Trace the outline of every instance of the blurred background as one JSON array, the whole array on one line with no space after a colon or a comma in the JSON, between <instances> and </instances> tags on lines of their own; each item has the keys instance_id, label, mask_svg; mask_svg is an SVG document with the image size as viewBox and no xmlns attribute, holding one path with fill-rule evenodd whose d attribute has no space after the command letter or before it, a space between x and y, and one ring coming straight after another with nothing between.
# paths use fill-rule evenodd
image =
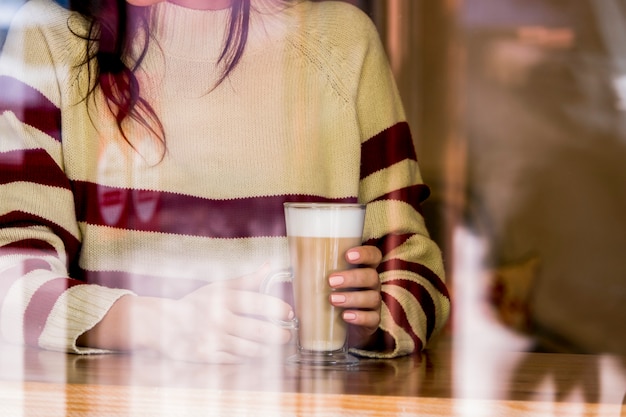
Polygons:
<instances>
[{"instance_id":1,"label":"blurred background","mask_svg":"<svg viewBox=\"0 0 626 417\"><path fill-rule=\"evenodd\" d=\"M443 250L454 303L454 312L449 331L456 333L455 343L477 344L508 349L626 354L626 0L351 0L371 16L381 34L406 107L425 181L431 186L432 194L424 207L429 228ZM0 4L0 47L12 14L24 0L2 0Z\"/></svg>"},{"instance_id":2,"label":"blurred background","mask_svg":"<svg viewBox=\"0 0 626 417\"><path fill-rule=\"evenodd\" d=\"M434 193L426 205L427 222L444 251L455 307L452 327L461 342L476 343L476 339L504 347L581 353L598 352L626 354L626 52L626 0L376 0L360 3L378 25L399 83L413 131L424 177Z\"/></svg>"}]
</instances>

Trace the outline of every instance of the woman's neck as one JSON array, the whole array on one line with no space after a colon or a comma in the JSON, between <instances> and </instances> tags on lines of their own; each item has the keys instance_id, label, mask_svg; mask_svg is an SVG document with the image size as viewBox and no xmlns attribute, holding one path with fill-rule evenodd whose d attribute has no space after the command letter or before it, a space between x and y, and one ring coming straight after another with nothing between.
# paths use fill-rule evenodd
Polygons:
<instances>
[{"instance_id":1,"label":"woman's neck","mask_svg":"<svg viewBox=\"0 0 626 417\"><path fill-rule=\"evenodd\" d=\"M166 0L182 7L193 9L202 10L218 10L225 9L231 6L233 0Z\"/></svg>"}]
</instances>

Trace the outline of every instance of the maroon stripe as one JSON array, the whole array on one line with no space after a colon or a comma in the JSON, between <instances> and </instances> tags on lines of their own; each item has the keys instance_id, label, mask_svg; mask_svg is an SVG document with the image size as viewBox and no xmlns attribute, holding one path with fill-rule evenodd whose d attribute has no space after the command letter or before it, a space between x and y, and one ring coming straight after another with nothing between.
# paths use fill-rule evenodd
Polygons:
<instances>
[{"instance_id":1,"label":"maroon stripe","mask_svg":"<svg viewBox=\"0 0 626 417\"><path fill-rule=\"evenodd\" d=\"M392 285L400 287L406 290L414 296L424 311L426 316L427 334L427 339L430 339L435 327L436 315L436 310L434 302L431 295L428 292L422 285L413 281L402 279L397 280L387 281L386 280L385 285Z\"/></svg>"},{"instance_id":2,"label":"maroon stripe","mask_svg":"<svg viewBox=\"0 0 626 417\"><path fill-rule=\"evenodd\" d=\"M14 78L6 76L0 76L0 90L2 93L0 96L0 113L7 111L11 112L22 122L33 127L50 136L57 141L61 142L61 113L59 109L39 91L32 87Z\"/></svg>"},{"instance_id":3,"label":"maroon stripe","mask_svg":"<svg viewBox=\"0 0 626 417\"><path fill-rule=\"evenodd\" d=\"M330 202L356 202L356 198L332 199L316 196L305 196L299 195L256 197L228 200L215 200L167 192L122 189L84 182L74 182L72 186L75 192L76 210L78 220L91 224L111 226L123 229L220 238L232 238L274 236L285 236L283 203L289 201Z\"/></svg>"},{"instance_id":4,"label":"maroon stripe","mask_svg":"<svg viewBox=\"0 0 626 417\"><path fill-rule=\"evenodd\" d=\"M162 277L118 271L94 271L81 269L79 273L76 277L88 284L97 284L108 288L125 289L132 291L140 296L157 297L175 299L181 298L202 287L208 285L207 281L196 279L188 279L178 276ZM293 305L291 283L281 283L272 286L270 293Z\"/></svg>"},{"instance_id":5,"label":"maroon stripe","mask_svg":"<svg viewBox=\"0 0 626 417\"><path fill-rule=\"evenodd\" d=\"M406 159L417 160L417 158L408 123L404 122L400 122L385 130L363 143L361 151L362 155L360 179L362 179L378 171L389 167Z\"/></svg>"},{"instance_id":6,"label":"maroon stripe","mask_svg":"<svg viewBox=\"0 0 626 417\"><path fill-rule=\"evenodd\" d=\"M27 150L18 150L2 153L0 153L0 184L4 184L19 181L30 182L45 185L69 189L69 182L65 174L48 153L41 149L31 149Z\"/></svg>"},{"instance_id":7,"label":"maroon stripe","mask_svg":"<svg viewBox=\"0 0 626 417\"><path fill-rule=\"evenodd\" d=\"M405 261L397 259L391 259L380 264L378 268L379 273L388 271L401 270L410 271L416 273L426 279L430 284L434 286L437 291L447 298L450 298L447 287L440 277L424 265L418 263Z\"/></svg>"},{"instance_id":8,"label":"maroon stripe","mask_svg":"<svg viewBox=\"0 0 626 417\"><path fill-rule=\"evenodd\" d=\"M365 242L366 245L375 246L379 248L383 254L386 254L400 246L415 234L410 233L405 234L394 234L386 235L381 238L377 239L371 239Z\"/></svg>"},{"instance_id":9,"label":"maroon stripe","mask_svg":"<svg viewBox=\"0 0 626 417\"><path fill-rule=\"evenodd\" d=\"M429 197L430 193L430 188L424 184L417 184L415 185L393 191L375 199L372 201L391 200L401 201L411 205L414 209L420 213L422 213L421 203Z\"/></svg>"},{"instance_id":10,"label":"maroon stripe","mask_svg":"<svg viewBox=\"0 0 626 417\"><path fill-rule=\"evenodd\" d=\"M80 270L81 279L88 284L96 284L110 288L125 289L130 290L141 296L158 297L176 299L181 298L199 288L208 284L206 281L191 279L185 279L178 277L160 277L117 271L98 271Z\"/></svg>"},{"instance_id":11,"label":"maroon stripe","mask_svg":"<svg viewBox=\"0 0 626 417\"><path fill-rule=\"evenodd\" d=\"M389 310L395 323L407 332L412 339L415 345L415 351L421 351L424 345L422 341L414 331L408 319L406 312L400 302L390 294L382 291L382 297L383 301Z\"/></svg>"},{"instance_id":12,"label":"maroon stripe","mask_svg":"<svg viewBox=\"0 0 626 417\"><path fill-rule=\"evenodd\" d=\"M65 291L74 286L82 284L80 281L64 278L58 278L47 282L40 287L33 295L29 302L24 315L24 338L26 343L34 346L38 346L38 342L47 320L54 306L58 299Z\"/></svg>"},{"instance_id":13,"label":"maroon stripe","mask_svg":"<svg viewBox=\"0 0 626 417\"><path fill-rule=\"evenodd\" d=\"M32 214L19 211L14 211L0 216L0 227L5 228L14 227L45 226L49 228L58 236L62 239L69 259L76 259L80 246L80 242L69 232L62 227L52 221L46 219Z\"/></svg>"},{"instance_id":14,"label":"maroon stripe","mask_svg":"<svg viewBox=\"0 0 626 417\"><path fill-rule=\"evenodd\" d=\"M56 249L50 244L48 242L37 239L24 239L0 247L0 255L4 255L8 253L26 253L36 255L46 255L51 252L56 253Z\"/></svg>"}]
</instances>

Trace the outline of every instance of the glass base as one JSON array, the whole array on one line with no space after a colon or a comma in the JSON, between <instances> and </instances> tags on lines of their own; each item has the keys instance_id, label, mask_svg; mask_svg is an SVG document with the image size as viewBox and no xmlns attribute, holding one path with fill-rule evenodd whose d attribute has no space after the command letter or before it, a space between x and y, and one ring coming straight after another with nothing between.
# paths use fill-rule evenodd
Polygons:
<instances>
[{"instance_id":1,"label":"glass base","mask_svg":"<svg viewBox=\"0 0 626 417\"><path fill-rule=\"evenodd\" d=\"M338 351L328 352L304 351L298 352L298 353L287 358L287 363L294 364L321 367L348 367L357 365L360 361L358 359L342 350Z\"/></svg>"}]
</instances>

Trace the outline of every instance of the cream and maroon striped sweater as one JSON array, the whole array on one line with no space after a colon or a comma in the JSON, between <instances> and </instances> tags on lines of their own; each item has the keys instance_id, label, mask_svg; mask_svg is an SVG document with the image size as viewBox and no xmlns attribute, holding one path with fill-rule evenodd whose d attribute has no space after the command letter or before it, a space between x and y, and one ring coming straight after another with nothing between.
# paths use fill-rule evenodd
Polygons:
<instances>
[{"instance_id":1,"label":"cream and maroon striped sweater","mask_svg":"<svg viewBox=\"0 0 626 417\"><path fill-rule=\"evenodd\" d=\"M440 250L429 237L419 207L429 192L421 179L413 144L393 78L372 22L357 9L344 3L299 1L280 11L268 0L254 0L248 46L240 63L224 82L212 90L219 73L216 64L229 11L194 11L165 2L153 6L151 46L138 72L144 97L153 104L164 126L167 142L165 152L139 125L126 125L133 147L122 139L99 93L85 102L88 80L84 65L84 41L72 33L85 33L85 21L49 0L31 0L19 11L6 42L0 66L0 323L3 336L12 341L79 353L95 351L75 346L77 337L97 323L120 296L128 293L176 298L210 282L240 276L269 261L276 269L288 265L282 203L286 201L356 201L368 203L364 241L381 248L385 257L379 269L384 302L378 349L356 353L378 357L393 357L422 349L429 337L442 328L450 311Z\"/></svg>"}]
</instances>

